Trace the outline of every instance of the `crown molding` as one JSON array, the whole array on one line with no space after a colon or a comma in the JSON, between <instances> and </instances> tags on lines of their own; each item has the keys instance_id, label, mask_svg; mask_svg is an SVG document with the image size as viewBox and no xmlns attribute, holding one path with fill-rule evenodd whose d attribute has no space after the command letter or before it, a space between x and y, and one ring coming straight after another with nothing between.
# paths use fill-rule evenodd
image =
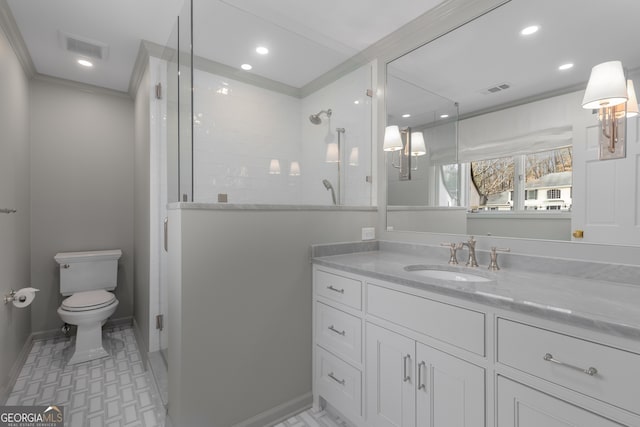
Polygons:
<instances>
[{"instance_id":1,"label":"crown molding","mask_svg":"<svg viewBox=\"0 0 640 427\"><path fill-rule=\"evenodd\" d=\"M37 72L24 40L15 20L10 8L6 0L0 0L0 27L4 32L25 73L29 78L33 78L37 73Z\"/></svg>"},{"instance_id":2,"label":"crown molding","mask_svg":"<svg viewBox=\"0 0 640 427\"><path fill-rule=\"evenodd\" d=\"M124 98L131 100L132 99L129 93L107 88L60 78L52 76L37 73L31 78L35 81L40 81L48 83L66 86L78 90L90 93L94 93L103 95L114 96Z\"/></svg>"}]
</instances>

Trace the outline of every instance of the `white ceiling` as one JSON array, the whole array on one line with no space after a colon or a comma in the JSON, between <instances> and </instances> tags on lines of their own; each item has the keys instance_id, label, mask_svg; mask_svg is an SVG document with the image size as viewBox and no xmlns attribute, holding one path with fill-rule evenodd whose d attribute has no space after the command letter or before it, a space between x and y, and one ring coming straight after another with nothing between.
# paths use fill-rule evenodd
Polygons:
<instances>
[{"instance_id":1,"label":"white ceiling","mask_svg":"<svg viewBox=\"0 0 640 427\"><path fill-rule=\"evenodd\" d=\"M254 67L252 72L295 87L301 87L438 4L442 0L348 0L301 1L296 0L194 0L194 52L198 55L234 67L249 61ZM169 39L184 0L7 0L38 73L122 91L127 91L141 40L147 40L162 45ZM77 56L65 50L59 40L60 32L109 45L108 58L96 62L92 69L83 69L76 64ZM265 57L259 57L254 51L257 44L266 44L272 52Z\"/></svg>"}]
</instances>

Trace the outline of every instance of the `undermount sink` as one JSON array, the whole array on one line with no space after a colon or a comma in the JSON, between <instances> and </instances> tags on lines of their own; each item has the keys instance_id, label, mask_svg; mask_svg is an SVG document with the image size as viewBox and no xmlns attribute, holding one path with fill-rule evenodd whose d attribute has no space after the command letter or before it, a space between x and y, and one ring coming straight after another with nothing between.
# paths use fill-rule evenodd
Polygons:
<instances>
[{"instance_id":1,"label":"undermount sink","mask_svg":"<svg viewBox=\"0 0 640 427\"><path fill-rule=\"evenodd\" d=\"M453 267L422 265L410 265L403 268L407 271L423 277L427 277L442 280L458 282L488 282L493 281L493 279L480 274L464 271L460 271L460 269Z\"/></svg>"}]
</instances>

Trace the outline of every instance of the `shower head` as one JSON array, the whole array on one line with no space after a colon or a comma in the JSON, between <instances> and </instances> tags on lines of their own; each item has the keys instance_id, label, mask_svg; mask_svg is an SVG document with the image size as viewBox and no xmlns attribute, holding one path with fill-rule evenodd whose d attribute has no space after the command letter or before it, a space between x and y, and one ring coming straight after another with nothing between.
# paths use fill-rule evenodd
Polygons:
<instances>
[{"instance_id":1,"label":"shower head","mask_svg":"<svg viewBox=\"0 0 640 427\"><path fill-rule=\"evenodd\" d=\"M327 109L329 110L322 110L316 114L309 115L309 119L312 124L317 125L321 123L322 121L320 116L325 113L327 117L330 118L332 114L332 109Z\"/></svg>"},{"instance_id":2,"label":"shower head","mask_svg":"<svg viewBox=\"0 0 640 427\"><path fill-rule=\"evenodd\" d=\"M323 179L323 181L322 182L326 189L331 191L332 199L334 205L336 205L336 199L335 192L332 185L327 179Z\"/></svg>"}]
</instances>

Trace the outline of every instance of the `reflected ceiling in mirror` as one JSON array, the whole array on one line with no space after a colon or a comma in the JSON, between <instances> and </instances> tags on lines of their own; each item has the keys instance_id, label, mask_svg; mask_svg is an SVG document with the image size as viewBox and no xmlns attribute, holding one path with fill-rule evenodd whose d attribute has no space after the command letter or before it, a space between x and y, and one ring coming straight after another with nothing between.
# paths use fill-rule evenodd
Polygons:
<instances>
[{"instance_id":1,"label":"reflected ceiling in mirror","mask_svg":"<svg viewBox=\"0 0 640 427\"><path fill-rule=\"evenodd\" d=\"M479 123L491 115L492 127L481 124L495 134L485 141L492 144L497 141L508 147L513 141L554 146L553 138L584 147L593 116L590 110L580 112L582 96L593 65L612 60L620 60L629 78L640 79L640 51L633 42L640 13L640 2L633 0L615 0L607 2L585 2L581 0L512 0L387 64L387 123L426 131L439 126L437 111L441 98L457 104L459 110L458 139L453 143L463 148ZM390 230L430 231L465 234L472 228L459 208L448 213L438 212L442 205L422 202L427 198L417 186L413 185L420 193L402 195L406 209L389 203L387 223ZM493 216L492 235L571 240L573 212L533 216L509 212ZM584 192L572 197L582 197L582 204L594 186L585 181L586 176L584 162L579 173L574 169L574 186ZM499 121L497 117L518 119L527 126L520 126L521 133L505 136L507 120ZM571 116L572 120L552 125L548 117L557 112ZM417 217L410 213L421 210L430 211L430 220L406 220ZM519 230L548 230L547 234L519 235ZM612 210L632 209L636 203L630 199ZM461 148L456 148L459 161L464 162L470 156ZM536 128L532 123L545 114L546 127ZM523 35L523 30L537 26L535 30ZM631 131L637 133L638 124L634 121ZM511 231L502 225L511 220ZM388 193L395 184L388 179ZM510 114L518 109L527 113ZM399 199L388 194L389 201ZM640 192L640 186L631 192ZM446 222L455 219L456 224Z\"/></svg>"}]
</instances>

